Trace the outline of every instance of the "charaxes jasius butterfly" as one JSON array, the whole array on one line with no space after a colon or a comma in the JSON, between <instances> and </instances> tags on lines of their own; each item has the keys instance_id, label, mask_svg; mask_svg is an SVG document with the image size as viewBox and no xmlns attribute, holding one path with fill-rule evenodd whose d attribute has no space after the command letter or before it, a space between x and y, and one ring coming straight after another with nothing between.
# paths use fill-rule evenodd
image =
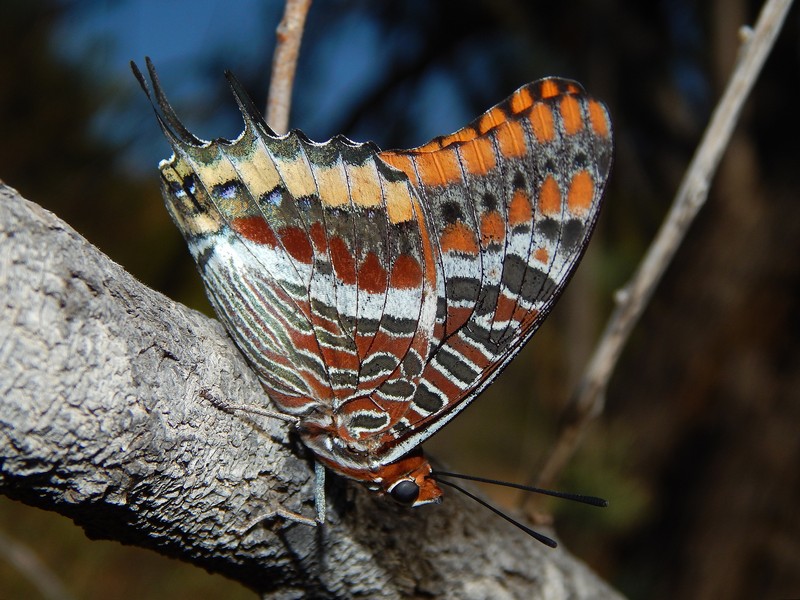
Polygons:
<instances>
[{"instance_id":1,"label":"charaxes jasius butterfly","mask_svg":"<svg viewBox=\"0 0 800 600\"><path fill-rule=\"evenodd\" d=\"M411 506L440 501L442 492L419 445L453 418L483 391L528 341L549 312L580 259L596 221L613 154L611 126L607 109L574 82L550 77L524 86L462 129L410 150L381 151L374 143L357 143L339 135L320 145L296 130L280 137L271 131L235 77L227 76L244 118L245 130L236 140L201 141L188 131L173 112L148 61L158 119L175 153L159 165L166 205L196 261L212 305L282 414L294 419L301 438L320 464ZM143 75L131 64L147 96L151 96Z\"/></svg>"}]
</instances>

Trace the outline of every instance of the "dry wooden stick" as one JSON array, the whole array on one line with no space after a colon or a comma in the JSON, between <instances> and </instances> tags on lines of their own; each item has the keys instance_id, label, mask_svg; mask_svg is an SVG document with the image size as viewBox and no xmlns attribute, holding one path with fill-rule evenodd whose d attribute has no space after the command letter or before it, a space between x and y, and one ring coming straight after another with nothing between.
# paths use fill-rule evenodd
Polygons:
<instances>
[{"instance_id":1,"label":"dry wooden stick","mask_svg":"<svg viewBox=\"0 0 800 600\"><path fill-rule=\"evenodd\" d=\"M767 0L760 14L754 30L743 28L743 43L738 61L677 193L669 213L633 278L616 295L616 306L584 374L568 404L558 438L539 475L537 486L550 487L574 452L589 424L603 412L607 386L622 350L643 311L700 209L706 201L711 180L728 144L744 103L779 33L793 0Z\"/></svg>"},{"instance_id":2,"label":"dry wooden stick","mask_svg":"<svg viewBox=\"0 0 800 600\"><path fill-rule=\"evenodd\" d=\"M276 31L277 42L273 58L271 78L266 111L266 121L277 134L285 134L288 130L289 118L294 78L306 17L311 5L311 0L287 0L283 17Z\"/></svg>"},{"instance_id":3,"label":"dry wooden stick","mask_svg":"<svg viewBox=\"0 0 800 600\"><path fill-rule=\"evenodd\" d=\"M73 600L73 596L69 593L61 580L37 555L34 551L24 544L10 536L0 531L0 556L20 573L38 592L41 597L47 600Z\"/></svg>"}]
</instances>

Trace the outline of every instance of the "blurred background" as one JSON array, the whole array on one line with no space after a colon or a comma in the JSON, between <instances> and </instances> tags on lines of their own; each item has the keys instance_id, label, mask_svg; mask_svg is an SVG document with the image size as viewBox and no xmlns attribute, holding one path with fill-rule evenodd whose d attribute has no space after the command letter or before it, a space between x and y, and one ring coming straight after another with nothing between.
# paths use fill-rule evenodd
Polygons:
<instances>
[{"instance_id":1,"label":"blurred background","mask_svg":"<svg viewBox=\"0 0 800 600\"><path fill-rule=\"evenodd\" d=\"M548 504L564 544L632 599L800 597L800 183L800 125L796 109L800 69L798 11L795 7L758 81L699 218L628 345L608 393L606 412L593 427L557 486L607 497L611 507L601 511L565 504ZM516 481L534 478L555 438L560 415L611 310L613 293L628 280L660 224L735 61L741 24L754 23L761 0L570 1L518 0L314 0L299 61L291 124L320 142L340 133L387 148L412 146L457 129L524 83L550 74L574 78L610 106L616 137L615 163L600 224L578 273L547 323L493 387L425 446L453 470ZM4 0L0 6L0 179L55 213L145 283L194 308L211 314L193 264L160 199L156 163L171 153L127 64L151 55L171 101L189 129L204 138L237 136L243 125L222 73L231 68L261 107L265 104L275 29L284 8L280 0ZM150 552L105 541L90 541L69 520L0 497L0 598L45 597L9 559L9 550L21 545L34 553L74 598L253 598L253 594L236 583ZM519 498L500 494L494 500L512 508Z\"/></svg>"}]
</instances>

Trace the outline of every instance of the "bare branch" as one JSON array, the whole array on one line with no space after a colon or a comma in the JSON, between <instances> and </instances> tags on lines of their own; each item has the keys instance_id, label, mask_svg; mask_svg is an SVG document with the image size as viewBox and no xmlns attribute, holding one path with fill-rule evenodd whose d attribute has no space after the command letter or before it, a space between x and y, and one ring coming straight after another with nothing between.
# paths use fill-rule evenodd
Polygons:
<instances>
[{"instance_id":1,"label":"bare branch","mask_svg":"<svg viewBox=\"0 0 800 600\"><path fill-rule=\"evenodd\" d=\"M72 595L68 593L60 578L43 563L32 549L8 535L0 531L0 556L17 569L45 600L72 600Z\"/></svg>"},{"instance_id":2,"label":"bare branch","mask_svg":"<svg viewBox=\"0 0 800 600\"><path fill-rule=\"evenodd\" d=\"M271 79L267 103L266 118L267 122L276 133L283 134L288 131L293 86L296 68L306 17L311 5L311 0L286 0L285 12L276 32L277 41L273 59Z\"/></svg>"},{"instance_id":3,"label":"bare branch","mask_svg":"<svg viewBox=\"0 0 800 600\"><path fill-rule=\"evenodd\" d=\"M64 514L83 527L88 535L149 548L231 577L267 596L331 598L470 597L569 597L617 598L617 594L565 551L549 549L453 493L443 505L407 510L337 477L328 478L328 520L322 529L274 520L247 528L258 517L280 508L313 516L313 468L296 454L302 450L288 441L286 422L221 409L206 396L228 399L231 404L270 405L257 380L218 322L188 309L143 286L54 215L20 198L13 189L0 185L0 466L0 493L34 506Z\"/></svg>"},{"instance_id":4,"label":"bare branch","mask_svg":"<svg viewBox=\"0 0 800 600\"><path fill-rule=\"evenodd\" d=\"M539 476L537 486L549 487L571 457L590 423L603 412L607 385L627 340L698 212L706 201L711 180L728 144L742 108L779 33L793 0L767 0L759 16L755 29L745 37L739 60L688 169L665 221L632 279L617 295L617 305L596 348L583 377L570 400L559 436Z\"/></svg>"}]
</instances>

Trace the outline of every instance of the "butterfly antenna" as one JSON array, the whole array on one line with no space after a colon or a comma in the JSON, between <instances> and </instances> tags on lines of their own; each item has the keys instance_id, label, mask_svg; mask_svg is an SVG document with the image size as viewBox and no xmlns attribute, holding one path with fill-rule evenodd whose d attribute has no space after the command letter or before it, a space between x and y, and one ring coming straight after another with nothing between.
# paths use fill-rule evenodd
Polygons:
<instances>
[{"instance_id":1,"label":"butterfly antenna","mask_svg":"<svg viewBox=\"0 0 800 600\"><path fill-rule=\"evenodd\" d=\"M598 507L608 507L608 501L604 499L597 497L580 494L550 490L536 487L497 480L480 477L461 474L440 471L436 471L434 475L437 481L442 481L437 476L442 476L496 485L540 494L581 503Z\"/></svg>"},{"instance_id":2,"label":"butterfly antenna","mask_svg":"<svg viewBox=\"0 0 800 600\"><path fill-rule=\"evenodd\" d=\"M513 525L517 527L538 541L549 547L554 548L558 545L556 541L530 528L514 519L493 506L454 483L435 477L438 482L453 488L485 507Z\"/></svg>"},{"instance_id":3,"label":"butterfly antenna","mask_svg":"<svg viewBox=\"0 0 800 600\"><path fill-rule=\"evenodd\" d=\"M592 496L551 490L481 477L460 474L441 471L436 471L432 475L437 482L453 488L477 502L520 529L538 541L552 548L557 547L557 543L549 537L537 532L517 521L503 512L454 483L441 477L455 478L507 487L573 501L599 507L608 507L607 500Z\"/></svg>"}]
</instances>

